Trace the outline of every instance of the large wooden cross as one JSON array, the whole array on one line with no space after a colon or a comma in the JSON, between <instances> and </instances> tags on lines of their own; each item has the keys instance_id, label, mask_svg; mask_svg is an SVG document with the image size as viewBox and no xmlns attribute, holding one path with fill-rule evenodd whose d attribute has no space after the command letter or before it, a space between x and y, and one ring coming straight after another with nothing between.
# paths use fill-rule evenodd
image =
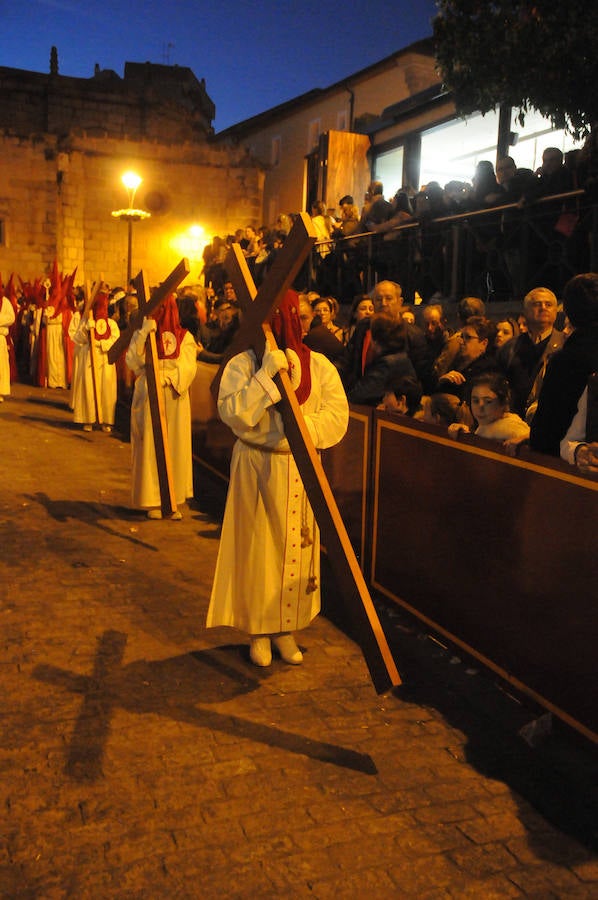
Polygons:
<instances>
[{"instance_id":1,"label":"large wooden cross","mask_svg":"<svg viewBox=\"0 0 598 900\"><path fill-rule=\"evenodd\" d=\"M287 438L320 530L325 547L356 636L363 653L376 691L381 693L401 683L399 674L319 457L309 433L287 372L282 371L274 378L282 398L279 405ZM237 353L252 347L261 360L267 338L269 349L276 349L276 343L267 320L293 282L317 238L310 216L300 214L266 278L257 291L240 247L235 243L225 260L225 266L243 310L242 323L224 359L214 384L216 393L225 363Z\"/></svg>"},{"instance_id":2,"label":"large wooden cross","mask_svg":"<svg viewBox=\"0 0 598 900\"><path fill-rule=\"evenodd\" d=\"M155 333L151 332L146 344L145 369L160 493L162 518L170 518L177 509L162 389L160 382L158 358ZM128 346L134 332L141 327L144 317L149 316L177 287L190 271L189 262L184 258L176 268L148 298L149 293L143 272L139 273L134 280L139 300L139 308L133 316L128 326L108 352L109 362L116 362L120 355Z\"/></svg>"}]
</instances>

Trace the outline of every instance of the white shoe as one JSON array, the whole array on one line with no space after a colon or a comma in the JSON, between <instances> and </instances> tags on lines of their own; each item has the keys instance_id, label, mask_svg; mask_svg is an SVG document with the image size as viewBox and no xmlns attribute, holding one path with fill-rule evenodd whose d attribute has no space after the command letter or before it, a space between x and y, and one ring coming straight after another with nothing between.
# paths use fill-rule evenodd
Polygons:
<instances>
[{"instance_id":1,"label":"white shoe","mask_svg":"<svg viewBox=\"0 0 598 900\"><path fill-rule=\"evenodd\" d=\"M93 428L94 427L90 424L84 424L83 427L83 431L86 432L91 432Z\"/></svg>"},{"instance_id":2,"label":"white shoe","mask_svg":"<svg viewBox=\"0 0 598 900\"><path fill-rule=\"evenodd\" d=\"M112 426L110 425L102 425L102 432L107 433L111 433L112 431Z\"/></svg>"},{"instance_id":3,"label":"white shoe","mask_svg":"<svg viewBox=\"0 0 598 900\"><path fill-rule=\"evenodd\" d=\"M270 637L266 636L256 637L251 639L250 650L250 656L251 660L256 666L265 667L270 666L272 661L272 653Z\"/></svg>"},{"instance_id":4,"label":"white shoe","mask_svg":"<svg viewBox=\"0 0 598 900\"><path fill-rule=\"evenodd\" d=\"M153 520L157 520L162 519L162 513L160 508L152 508L147 511L147 518Z\"/></svg>"},{"instance_id":5,"label":"white shoe","mask_svg":"<svg viewBox=\"0 0 598 900\"><path fill-rule=\"evenodd\" d=\"M272 638L272 642L278 651L283 661L292 665L298 665L302 663L303 659L303 655L296 642L292 634L282 634Z\"/></svg>"}]
</instances>

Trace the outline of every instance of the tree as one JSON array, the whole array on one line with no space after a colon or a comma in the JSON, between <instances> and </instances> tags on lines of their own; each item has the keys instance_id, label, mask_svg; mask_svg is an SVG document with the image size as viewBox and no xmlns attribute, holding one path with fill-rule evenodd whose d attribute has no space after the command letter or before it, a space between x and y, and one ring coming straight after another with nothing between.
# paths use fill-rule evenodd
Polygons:
<instances>
[{"instance_id":1,"label":"tree","mask_svg":"<svg viewBox=\"0 0 598 900\"><path fill-rule=\"evenodd\" d=\"M437 0L438 12L433 21L436 58L440 74L447 88L453 92L459 114L484 113L501 105L520 108L519 122L523 124L526 112L534 109L550 119L555 127L564 128L578 141L587 136L598 121L598 53L598 3L593 0L512 0Z\"/></svg>"}]
</instances>

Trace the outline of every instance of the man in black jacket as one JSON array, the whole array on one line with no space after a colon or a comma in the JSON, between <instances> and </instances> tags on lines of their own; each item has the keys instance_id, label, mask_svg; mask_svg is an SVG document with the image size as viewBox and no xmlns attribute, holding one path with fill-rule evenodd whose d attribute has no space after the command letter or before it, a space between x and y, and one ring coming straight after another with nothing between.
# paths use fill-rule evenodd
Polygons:
<instances>
[{"instance_id":1,"label":"man in black jacket","mask_svg":"<svg viewBox=\"0 0 598 900\"><path fill-rule=\"evenodd\" d=\"M564 311L574 328L573 334L568 337L561 350L554 354L548 363L539 397L537 410L531 424L530 443L532 449L559 457L561 439L565 435L577 409L577 403L587 384L589 376L598 370L598 273L588 273L575 276L565 285L563 297Z\"/></svg>"},{"instance_id":2,"label":"man in black jacket","mask_svg":"<svg viewBox=\"0 0 598 900\"><path fill-rule=\"evenodd\" d=\"M546 287L538 287L529 292L524 299L524 310L528 331L509 341L500 348L498 355L499 367L508 379L511 387L512 399L511 410L525 419L531 405L536 403L548 358L563 346L565 336L554 327L558 310L558 303L555 294Z\"/></svg>"}]
</instances>

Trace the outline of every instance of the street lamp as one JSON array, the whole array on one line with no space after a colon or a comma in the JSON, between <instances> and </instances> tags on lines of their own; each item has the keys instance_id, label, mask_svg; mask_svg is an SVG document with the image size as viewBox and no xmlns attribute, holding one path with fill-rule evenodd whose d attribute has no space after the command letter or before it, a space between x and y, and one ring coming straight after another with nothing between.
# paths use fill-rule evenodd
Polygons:
<instances>
[{"instance_id":1,"label":"street lamp","mask_svg":"<svg viewBox=\"0 0 598 900\"><path fill-rule=\"evenodd\" d=\"M122 175L121 180L128 193L128 208L132 210L136 191L142 182L142 178L131 170Z\"/></svg>"},{"instance_id":2,"label":"street lamp","mask_svg":"<svg viewBox=\"0 0 598 900\"><path fill-rule=\"evenodd\" d=\"M131 280L132 273L131 269L132 263L132 234L133 222L142 220L150 217L150 213L143 210L134 208L135 193L142 182L142 177L131 171L127 171L122 175L121 180L127 192L128 198L128 208L112 211L112 216L116 218L126 220L128 227L127 272L127 288Z\"/></svg>"}]
</instances>

